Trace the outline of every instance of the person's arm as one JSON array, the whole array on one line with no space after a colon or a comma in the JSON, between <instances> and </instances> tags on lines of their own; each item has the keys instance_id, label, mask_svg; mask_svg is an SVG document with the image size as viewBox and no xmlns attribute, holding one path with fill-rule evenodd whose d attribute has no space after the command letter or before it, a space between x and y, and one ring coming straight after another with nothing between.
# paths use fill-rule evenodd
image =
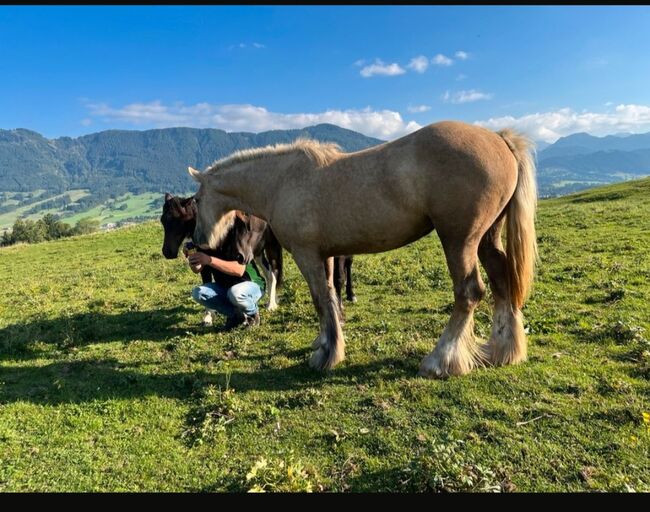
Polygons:
<instances>
[{"instance_id":1,"label":"person's arm","mask_svg":"<svg viewBox=\"0 0 650 512\"><path fill-rule=\"evenodd\" d=\"M246 266L241 264L236 261L228 261L199 252L198 252L189 256L189 260L191 265L201 266L208 265L226 274L241 277L244 273L246 269Z\"/></svg>"}]
</instances>

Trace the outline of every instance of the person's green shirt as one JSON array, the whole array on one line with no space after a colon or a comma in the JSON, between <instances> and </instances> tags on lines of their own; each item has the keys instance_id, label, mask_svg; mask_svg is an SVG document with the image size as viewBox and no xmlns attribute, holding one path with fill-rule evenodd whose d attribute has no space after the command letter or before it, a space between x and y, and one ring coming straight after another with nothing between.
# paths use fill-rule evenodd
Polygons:
<instances>
[{"instance_id":1,"label":"person's green shirt","mask_svg":"<svg viewBox=\"0 0 650 512\"><path fill-rule=\"evenodd\" d=\"M265 287L266 283L264 279L260 275L256 265L254 261L252 261L246 265L246 273L249 277L251 281L257 283L263 294L265 291Z\"/></svg>"}]
</instances>

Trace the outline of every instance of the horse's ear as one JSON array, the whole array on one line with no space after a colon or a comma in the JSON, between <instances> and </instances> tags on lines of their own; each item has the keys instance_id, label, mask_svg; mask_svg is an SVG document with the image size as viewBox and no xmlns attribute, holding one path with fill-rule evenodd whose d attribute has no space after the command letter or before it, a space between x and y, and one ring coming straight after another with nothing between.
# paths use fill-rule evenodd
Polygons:
<instances>
[{"instance_id":1,"label":"horse's ear","mask_svg":"<svg viewBox=\"0 0 650 512\"><path fill-rule=\"evenodd\" d=\"M193 167L188 167L188 171L194 180L200 183L201 183L201 178L202 174L201 172L197 170L192 168Z\"/></svg>"},{"instance_id":2,"label":"horse's ear","mask_svg":"<svg viewBox=\"0 0 650 512\"><path fill-rule=\"evenodd\" d=\"M165 202L166 202L170 201L173 197L170 193L166 192L168 193L165 193Z\"/></svg>"},{"instance_id":3,"label":"horse's ear","mask_svg":"<svg viewBox=\"0 0 650 512\"><path fill-rule=\"evenodd\" d=\"M249 226L250 216L246 213L239 210L236 210L236 216L245 223L248 228Z\"/></svg>"}]
</instances>

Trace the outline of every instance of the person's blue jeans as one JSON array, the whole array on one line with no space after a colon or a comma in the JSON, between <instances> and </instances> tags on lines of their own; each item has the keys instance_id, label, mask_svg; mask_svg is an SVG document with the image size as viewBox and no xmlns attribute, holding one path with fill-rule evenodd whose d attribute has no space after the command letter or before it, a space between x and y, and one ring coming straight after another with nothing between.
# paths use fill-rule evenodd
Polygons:
<instances>
[{"instance_id":1,"label":"person's blue jeans","mask_svg":"<svg viewBox=\"0 0 650 512\"><path fill-rule=\"evenodd\" d=\"M226 288L215 283L208 283L193 288L192 293L192 298L201 305L209 309L214 310L230 318L242 313L250 317L255 315L258 311L257 303L261 298L263 293L258 285L252 281L246 281L228 288Z\"/></svg>"}]
</instances>

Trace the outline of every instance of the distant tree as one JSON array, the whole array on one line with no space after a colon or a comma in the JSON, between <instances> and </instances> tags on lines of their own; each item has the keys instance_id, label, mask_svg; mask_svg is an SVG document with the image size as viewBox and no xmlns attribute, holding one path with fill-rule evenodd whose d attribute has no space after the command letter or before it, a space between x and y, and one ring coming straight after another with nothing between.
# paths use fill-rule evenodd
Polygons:
<instances>
[{"instance_id":1,"label":"distant tree","mask_svg":"<svg viewBox=\"0 0 650 512\"><path fill-rule=\"evenodd\" d=\"M72 231L72 227L68 224L60 221L56 215L49 213L48 212L41 220L45 226L46 236L46 240L52 240L68 236L70 236Z\"/></svg>"},{"instance_id":2,"label":"distant tree","mask_svg":"<svg viewBox=\"0 0 650 512\"><path fill-rule=\"evenodd\" d=\"M12 235L14 242L37 243L46 240L47 230L45 223L40 220L35 222L30 220L17 219L14 224L12 230Z\"/></svg>"},{"instance_id":3,"label":"distant tree","mask_svg":"<svg viewBox=\"0 0 650 512\"><path fill-rule=\"evenodd\" d=\"M13 237L13 232L12 232L8 230L6 231L5 231L0 239L0 246L7 246L11 245L15 243L15 241Z\"/></svg>"},{"instance_id":4,"label":"distant tree","mask_svg":"<svg viewBox=\"0 0 650 512\"><path fill-rule=\"evenodd\" d=\"M98 230L100 225L99 220L88 217L86 217L79 220L76 224L72 230L72 234L76 235L81 234L86 234L94 232Z\"/></svg>"}]
</instances>

